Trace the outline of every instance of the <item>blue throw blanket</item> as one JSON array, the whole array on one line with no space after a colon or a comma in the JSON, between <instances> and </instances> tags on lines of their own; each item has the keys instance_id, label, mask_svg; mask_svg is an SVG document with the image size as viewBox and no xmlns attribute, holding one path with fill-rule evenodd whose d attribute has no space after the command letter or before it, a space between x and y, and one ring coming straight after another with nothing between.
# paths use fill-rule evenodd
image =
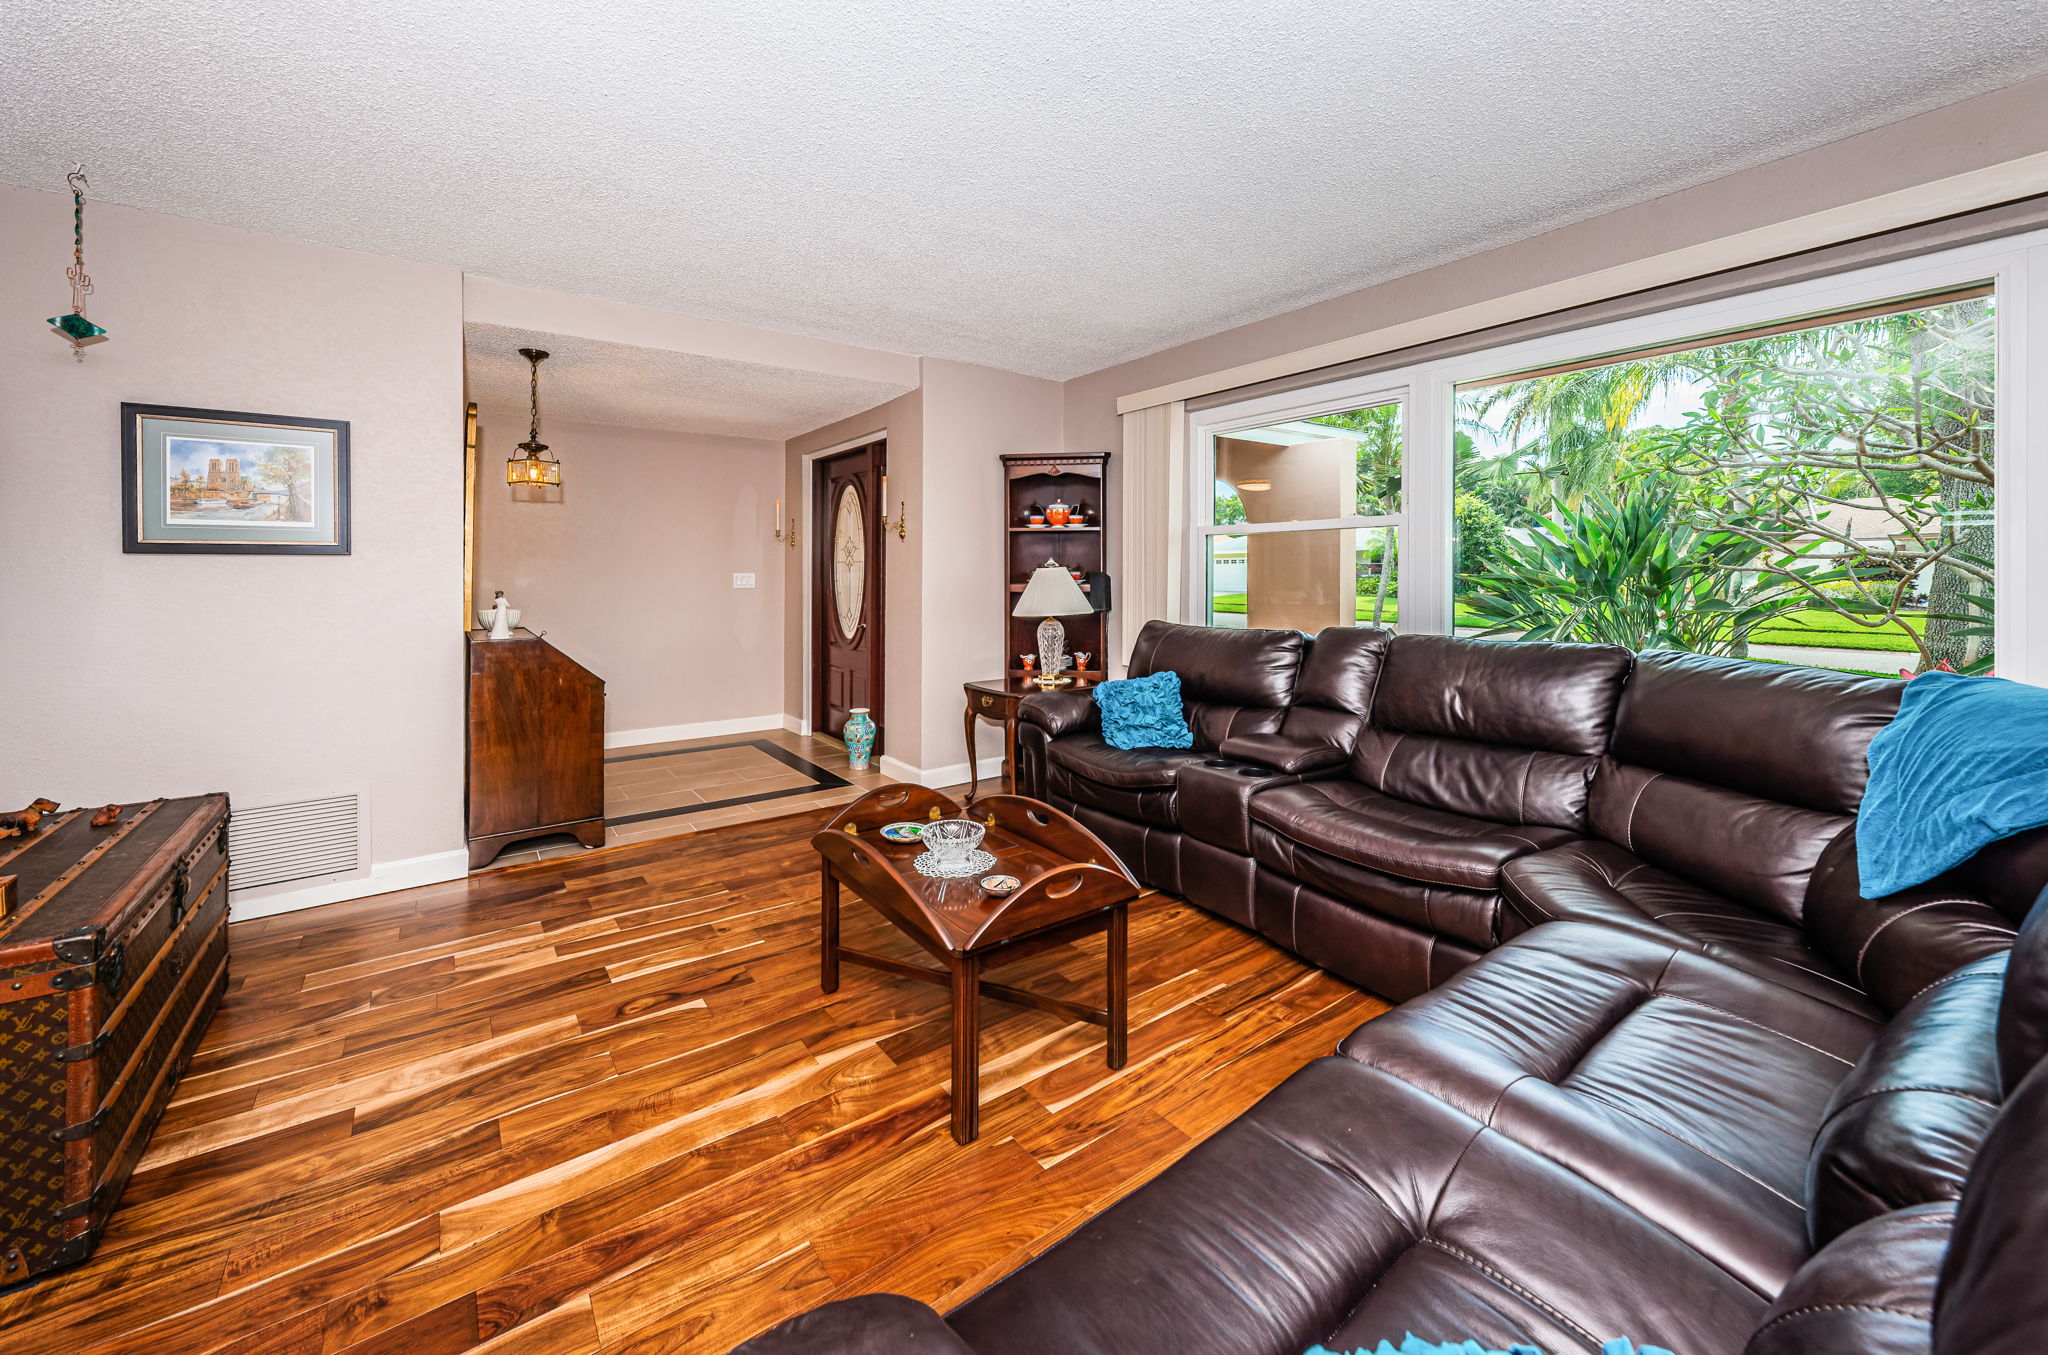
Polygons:
<instances>
[{"instance_id":1,"label":"blue throw blanket","mask_svg":"<svg viewBox=\"0 0 2048 1355\"><path fill-rule=\"evenodd\" d=\"M1897 717L1873 739L1868 751L1869 780L1856 827L1861 893L1875 899L1927 881L1960 864L1987 844L2048 823L2048 690L2008 680L1935 671L1918 675L1907 685Z\"/></svg>"}]
</instances>

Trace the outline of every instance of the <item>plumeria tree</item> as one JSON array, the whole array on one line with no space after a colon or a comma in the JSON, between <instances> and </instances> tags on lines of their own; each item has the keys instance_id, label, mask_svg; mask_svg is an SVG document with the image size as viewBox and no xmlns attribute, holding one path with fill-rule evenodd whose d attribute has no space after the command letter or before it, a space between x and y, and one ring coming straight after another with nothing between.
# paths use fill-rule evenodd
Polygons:
<instances>
[{"instance_id":1,"label":"plumeria tree","mask_svg":"<svg viewBox=\"0 0 2048 1355\"><path fill-rule=\"evenodd\" d=\"M1528 517L1509 525L1541 535L1593 495L1628 497L1630 484L1664 481L1676 522L1736 534L1754 547L1747 559L1722 562L1741 584L1790 588L1806 609L1832 613L1841 624L1902 639L1918 653L1918 666L1981 671L1991 666L1992 510L1995 483L1993 407L1994 309L1987 296L1508 382L1460 398L1462 417L1510 446L1489 458L1460 461L1460 492L1513 477L1532 488ZM1643 421L1660 392L1691 407L1663 425ZM1461 564L1461 587L1471 587L1474 569Z\"/></svg>"},{"instance_id":2,"label":"plumeria tree","mask_svg":"<svg viewBox=\"0 0 2048 1355\"><path fill-rule=\"evenodd\" d=\"M1841 567L1838 579L1804 585L1812 602L1864 628L1901 634L1916 646L1922 669L1945 665L1966 671L1989 668L1993 584L1992 504L1995 491L1992 307L1988 298L1706 350L1704 404L1672 429L1646 430L1645 448L1663 468L1692 480L1761 551L1767 564L1781 564L1794 555L1830 555Z\"/></svg>"}]
</instances>

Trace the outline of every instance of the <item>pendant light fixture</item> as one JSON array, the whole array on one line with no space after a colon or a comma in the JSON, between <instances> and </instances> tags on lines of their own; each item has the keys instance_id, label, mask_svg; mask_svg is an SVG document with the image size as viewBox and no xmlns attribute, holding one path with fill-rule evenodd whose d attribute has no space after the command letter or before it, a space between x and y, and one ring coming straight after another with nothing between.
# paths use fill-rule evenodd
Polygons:
<instances>
[{"instance_id":1,"label":"pendant light fixture","mask_svg":"<svg viewBox=\"0 0 2048 1355\"><path fill-rule=\"evenodd\" d=\"M519 353L531 364L531 414L529 439L517 447L525 455L509 459L506 465L506 478L509 485L559 486L561 482L561 469L558 461L543 455L549 448L538 439L539 424L538 365L550 355L545 351L532 348L520 348Z\"/></svg>"},{"instance_id":2,"label":"pendant light fixture","mask_svg":"<svg viewBox=\"0 0 2048 1355\"><path fill-rule=\"evenodd\" d=\"M83 243L84 194L88 184L82 163L66 177L74 199L74 260L66 275L71 285L71 309L69 313L48 320L53 332L71 344L76 361L82 362L85 346L103 341L107 336L106 330L90 321L85 314L87 296L94 290L92 280L85 270Z\"/></svg>"}]
</instances>

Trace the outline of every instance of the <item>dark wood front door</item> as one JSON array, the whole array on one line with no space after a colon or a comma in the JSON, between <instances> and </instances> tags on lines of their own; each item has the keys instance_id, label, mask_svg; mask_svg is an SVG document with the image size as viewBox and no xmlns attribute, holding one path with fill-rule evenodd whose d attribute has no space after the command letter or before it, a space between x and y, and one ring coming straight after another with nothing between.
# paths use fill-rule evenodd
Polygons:
<instances>
[{"instance_id":1,"label":"dark wood front door","mask_svg":"<svg viewBox=\"0 0 2048 1355\"><path fill-rule=\"evenodd\" d=\"M813 475L813 730L840 736L851 709L870 709L879 726L883 691L883 541L879 495L886 446L880 441L815 462Z\"/></svg>"}]
</instances>

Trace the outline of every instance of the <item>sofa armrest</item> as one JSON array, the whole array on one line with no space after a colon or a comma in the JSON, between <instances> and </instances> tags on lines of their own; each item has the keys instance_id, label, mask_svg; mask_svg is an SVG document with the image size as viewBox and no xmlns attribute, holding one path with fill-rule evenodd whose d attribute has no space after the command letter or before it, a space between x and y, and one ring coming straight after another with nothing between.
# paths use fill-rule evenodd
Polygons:
<instances>
[{"instance_id":1,"label":"sofa armrest","mask_svg":"<svg viewBox=\"0 0 2048 1355\"><path fill-rule=\"evenodd\" d=\"M1335 767L1348 761L1349 753L1319 740L1292 739L1277 733L1259 733L1233 736L1223 740L1218 750L1221 756L1256 764L1287 773L1295 774Z\"/></svg>"},{"instance_id":2,"label":"sofa armrest","mask_svg":"<svg viewBox=\"0 0 2048 1355\"><path fill-rule=\"evenodd\" d=\"M1853 827L1842 832L1822 853L1809 884L1803 911L1804 928L1820 950L1888 1012L1896 1012L1928 985L1981 958L2011 949L2016 928L2004 914L1978 896L1966 869L1954 870L1924 884L1873 900L1861 896Z\"/></svg>"},{"instance_id":3,"label":"sofa armrest","mask_svg":"<svg viewBox=\"0 0 2048 1355\"><path fill-rule=\"evenodd\" d=\"M933 1309L907 1297L890 1294L870 1294L826 1304L778 1324L734 1349L730 1355L973 1355L972 1351Z\"/></svg>"},{"instance_id":4,"label":"sofa armrest","mask_svg":"<svg viewBox=\"0 0 2048 1355\"><path fill-rule=\"evenodd\" d=\"M1054 690L1035 693L1024 698L1019 707L1019 717L1045 729L1050 736L1057 737L1090 729L1096 725L1098 714L1093 697L1087 692L1067 690Z\"/></svg>"}]
</instances>

